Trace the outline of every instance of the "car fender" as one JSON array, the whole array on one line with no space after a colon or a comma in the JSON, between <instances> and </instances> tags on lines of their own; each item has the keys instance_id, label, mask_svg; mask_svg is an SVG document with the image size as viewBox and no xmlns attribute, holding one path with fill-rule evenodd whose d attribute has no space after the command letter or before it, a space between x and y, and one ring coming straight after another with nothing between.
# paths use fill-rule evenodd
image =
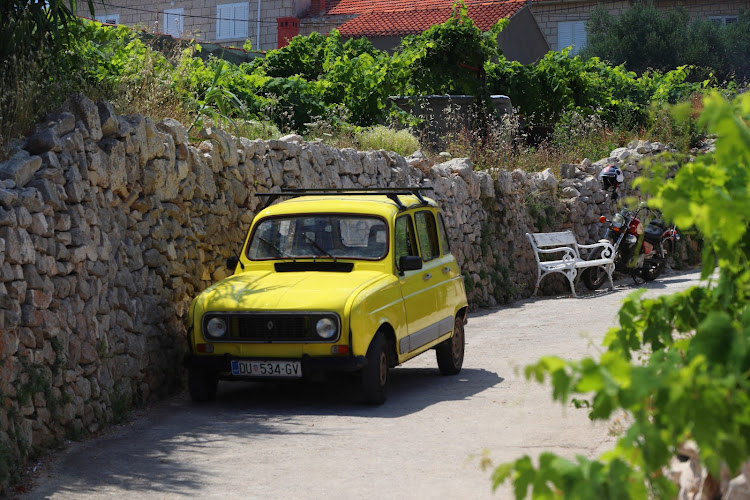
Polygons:
<instances>
[{"instance_id":1,"label":"car fender","mask_svg":"<svg viewBox=\"0 0 750 500\"><path fill-rule=\"evenodd\" d=\"M347 309L348 320L352 351L353 355L365 355L372 339L384 324L389 324L395 334L396 338L406 335L406 316L402 297L398 284L398 279L394 276L384 276L383 278L360 289L358 293L353 295Z\"/></svg>"}]
</instances>

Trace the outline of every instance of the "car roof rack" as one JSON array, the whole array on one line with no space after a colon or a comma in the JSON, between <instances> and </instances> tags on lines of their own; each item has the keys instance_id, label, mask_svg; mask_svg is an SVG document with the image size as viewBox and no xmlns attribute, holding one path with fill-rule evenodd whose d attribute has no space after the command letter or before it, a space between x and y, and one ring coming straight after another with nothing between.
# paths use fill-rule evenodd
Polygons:
<instances>
[{"instance_id":1,"label":"car roof rack","mask_svg":"<svg viewBox=\"0 0 750 500\"><path fill-rule=\"evenodd\" d=\"M423 197L422 193L426 191L433 191L433 187L402 187L400 188L282 188L280 192L266 193L256 193L256 196L268 198L261 210L266 208L280 197L283 196L296 197L309 195L322 196L363 195L384 195L395 202L401 211L407 208L399 199L399 195L415 195L423 205L428 205L427 200Z\"/></svg>"}]
</instances>

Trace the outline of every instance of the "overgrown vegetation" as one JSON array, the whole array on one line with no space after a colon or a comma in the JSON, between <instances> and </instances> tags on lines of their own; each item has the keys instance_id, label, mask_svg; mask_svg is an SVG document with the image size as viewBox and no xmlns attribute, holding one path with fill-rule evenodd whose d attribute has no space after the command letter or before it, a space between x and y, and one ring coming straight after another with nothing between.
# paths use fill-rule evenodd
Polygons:
<instances>
[{"instance_id":1,"label":"overgrown vegetation","mask_svg":"<svg viewBox=\"0 0 750 500\"><path fill-rule=\"evenodd\" d=\"M703 236L703 285L656 299L644 299L642 290L629 295L619 312L619 326L610 330L603 341L607 349L599 358L568 361L550 355L525 368L526 377L541 382L548 378L553 386L553 397L563 403L586 398L592 420L608 420L617 410L629 413L631 423L613 450L594 460L579 456L572 460L544 452L535 462L528 455L497 467L493 476L495 486L511 479L516 497L585 499L624 498L675 498L677 490L664 471L682 443L690 439L698 445L701 461L716 480L725 466L731 475L738 475L742 463L750 458L750 335L750 130L750 95L740 96L732 103L714 93L705 100L701 121L717 138L715 151L686 164L668 181L669 163L654 162L648 175L639 181L641 189L653 196L649 203L683 228L694 228ZM711 277L718 263L718 278Z\"/></svg>"},{"instance_id":2,"label":"overgrown vegetation","mask_svg":"<svg viewBox=\"0 0 750 500\"><path fill-rule=\"evenodd\" d=\"M241 135L267 138L292 131L341 146L388 148L393 138L371 128L385 123L415 125L415 119L389 104L389 95L464 93L475 94L481 104L489 94L510 94L517 114L510 122L497 121L485 107L478 107L474 130L455 130L446 147L453 155L470 156L480 168L493 167L536 170L598 156L636 136L667 141L686 147L695 143L697 131L677 125L663 110L665 104L682 101L716 83L712 80L691 83L689 66L638 75L622 66L610 66L595 58L585 60L562 52L550 52L536 65L524 65L504 58L495 39L505 24L501 21L490 32L482 33L467 16L465 7L458 3L451 19L416 36L407 37L393 56L376 49L365 39L343 41L338 32L294 38L288 46L268 53L266 57L238 65L215 59L201 60L199 44L174 45L164 53L150 49L148 39L124 27L114 28L75 19L56 20L57 29L71 36L57 37L58 45L46 50L21 50L21 44L2 62L0 108L0 147L5 157L12 153L12 139L25 135L45 113L58 107L72 92L83 92L93 99L108 99L119 113L142 113L158 120L169 116L195 128L215 124ZM0 19L0 28L8 29L8 18ZM63 4L52 1L50 9ZM28 0L13 0L23 6Z\"/></svg>"}]
</instances>

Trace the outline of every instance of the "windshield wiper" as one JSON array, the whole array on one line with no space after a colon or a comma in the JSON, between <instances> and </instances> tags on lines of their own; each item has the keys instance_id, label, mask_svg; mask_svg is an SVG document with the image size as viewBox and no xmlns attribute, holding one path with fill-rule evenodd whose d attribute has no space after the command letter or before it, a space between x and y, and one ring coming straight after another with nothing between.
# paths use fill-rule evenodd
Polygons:
<instances>
[{"instance_id":1,"label":"windshield wiper","mask_svg":"<svg viewBox=\"0 0 750 500\"><path fill-rule=\"evenodd\" d=\"M271 248L276 251L277 257L288 258L290 258L295 259L292 256L287 254L282 250L275 245L274 244L263 237L259 236L257 236L257 238Z\"/></svg>"},{"instance_id":2,"label":"windshield wiper","mask_svg":"<svg viewBox=\"0 0 750 500\"><path fill-rule=\"evenodd\" d=\"M303 231L302 236L310 243L320 252L330 258L334 260L334 262L336 261L336 257L324 249L319 245L315 242L315 240L311 238L306 234Z\"/></svg>"}]
</instances>

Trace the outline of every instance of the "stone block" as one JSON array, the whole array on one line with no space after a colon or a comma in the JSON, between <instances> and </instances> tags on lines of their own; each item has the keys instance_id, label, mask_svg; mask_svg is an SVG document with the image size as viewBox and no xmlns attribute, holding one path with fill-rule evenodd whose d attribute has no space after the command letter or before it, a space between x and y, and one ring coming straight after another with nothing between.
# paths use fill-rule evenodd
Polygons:
<instances>
[{"instance_id":1,"label":"stone block","mask_svg":"<svg viewBox=\"0 0 750 500\"><path fill-rule=\"evenodd\" d=\"M33 179L34 175L42 166L42 159L38 156L31 156L28 152L21 150L10 159L0 163L0 180L12 180L16 187L24 187Z\"/></svg>"}]
</instances>

